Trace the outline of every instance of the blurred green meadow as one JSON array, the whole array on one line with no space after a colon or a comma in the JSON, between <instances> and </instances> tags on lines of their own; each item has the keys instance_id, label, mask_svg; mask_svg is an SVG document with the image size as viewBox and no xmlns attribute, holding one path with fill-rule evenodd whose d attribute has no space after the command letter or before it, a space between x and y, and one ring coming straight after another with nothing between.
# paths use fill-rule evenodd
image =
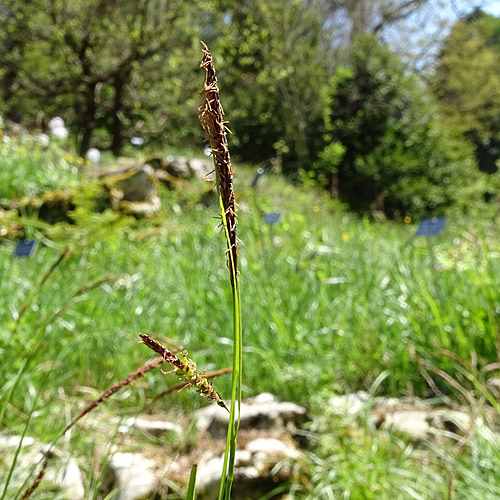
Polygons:
<instances>
[{"instance_id":1,"label":"blurred green meadow","mask_svg":"<svg viewBox=\"0 0 500 500\"><path fill-rule=\"evenodd\" d=\"M475 391L475 396L487 395L487 379L499 373L490 367L499 361L500 289L498 285L500 248L496 216L450 216L441 237L413 237L418 221L393 222L349 215L338 203L312 188L293 186L277 173L266 172L254 189L250 187L256 168L235 166L235 186L239 211L240 259L244 331L244 398L267 391L279 398L307 406L318 417L310 432L319 437L312 460L298 475L294 496L305 498L354 498L389 498L397 490L401 498L443 498L449 486L446 474L441 474L450 459L463 492L483 491L484 495L470 498L499 498L488 493L498 477L498 448L476 445L476 453L439 458L439 450L425 452L432 460L423 461L402 441L367 430L368 435L342 435L342 422L327 417L327 400L334 395L375 388L377 395L434 397L424 376L431 376L438 390L459 403L469 403L464 391ZM28 434L47 442L54 440L90 400L151 359L151 352L138 342L138 332L184 347L202 370L210 371L231 365L231 299L216 201L199 203L200 182L183 192L161 191L163 213L151 219L138 220L112 212L90 213L83 200L74 213L75 224L46 225L34 218L19 218L29 236L40 241L34 257L22 259L12 257L16 241L4 240L0 245L0 428L9 434L22 434L29 417ZM159 411L187 414L204 403L192 390L171 394L153 403L154 397L178 381L154 369L144 379L120 392L104 405L120 416ZM78 423L71 437L73 447L83 456L92 457L92 439ZM230 392L230 376L220 376L214 384L223 397ZM67 245L71 250L42 285L43 278ZM263 221L265 213L281 213L281 219L271 226ZM63 168L63 177L54 181L52 189L65 184L67 173ZM458 383L459 388L438 374L439 369ZM483 462L478 453L492 454L491 462ZM419 495L408 495L407 482ZM363 460L377 467L359 468ZM473 474L472 464L478 462L478 474ZM89 459L86 473L94 475ZM14 170L2 165L3 175ZM474 481L461 477L472 473Z\"/></svg>"}]
</instances>

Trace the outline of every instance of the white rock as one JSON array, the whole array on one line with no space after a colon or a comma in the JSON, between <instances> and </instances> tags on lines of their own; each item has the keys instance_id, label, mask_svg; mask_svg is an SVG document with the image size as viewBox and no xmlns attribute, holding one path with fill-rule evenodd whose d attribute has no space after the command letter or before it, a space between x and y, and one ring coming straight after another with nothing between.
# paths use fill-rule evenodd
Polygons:
<instances>
[{"instance_id":1,"label":"white rock","mask_svg":"<svg viewBox=\"0 0 500 500\"><path fill-rule=\"evenodd\" d=\"M24 471L32 473L35 465L34 475L37 474L44 459L45 453L50 451L52 458L49 460L47 469L44 476L44 482L53 484L51 485L60 492L59 496L69 500L82 500L85 496L85 492L82 474L76 460L72 458L66 453L56 448L38 441L31 437L27 436L22 440L21 452L18 457L16 468L16 473L22 471L20 477L24 476ZM0 452L5 457L13 454L19 445L22 437L18 435L10 436L0 437ZM9 456L8 461L12 460Z\"/></svg>"},{"instance_id":2,"label":"white rock","mask_svg":"<svg viewBox=\"0 0 500 500\"><path fill-rule=\"evenodd\" d=\"M432 426L436 428L449 427L456 427L457 431L465 432L471 425L471 416L464 412L448 409L450 408L441 408L429 412L428 419Z\"/></svg>"},{"instance_id":3,"label":"white rock","mask_svg":"<svg viewBox=\"0 0 500 500\"><path fill-rule=\"evenodd\" d=\"M62 492L65 498L72 500L83 500L85 497L85 492L82 474L76 460L70 458L66 464L62 469L55 470L49 469L48 470L45 476L45 480L49 481L58 487Z\"/></svg>"},{"instance_id":4,"label":"white rock","mask_svg":"<svg viewBox=\"0 0 500 500\"><path fill-rule=\"evenodd\" d=\"M276 464L286 458L296 459L301 456L300 452L280 440L272 438L258 438L249 442L244 450L237 450L235 456L235 479L234 486L239 492L234 491L234 498L259 498L281 483L290 480L292 475L292 468L285 469L281 467L279 475L274 472ZM216 499L223 465L223 456L200 462L197 475L196 488L200 499L207 500Z\"/></svg>"},{"instance_id":5,"label":"white rock","mask_svg":"<svg viewBox=\"0 0 500 500\"><path fill-rule=\"evenodd\" d=\"M118 428L118 432L127 433L133 428L143 432L147 432L155 436L159 436L167 432L174 432L180 435L182 432L182 428L177 424L167 421L156 421L138 417L130 417Z\"/></svg>"},{"instance_id":6,"label":"white rock","mask_svg":"<svg viewBox=\"0 0 500 500\"><path fill-rule=\"evenodd\" d=\"M118 452L111 456L109 465L115 476L118 493L115 500L138 500L154 492L157 482L155 472L157 465L154 461L147 459L140 454L130 453L122 453Z\"/></svg>"},{"instance_id":7,"label":"white rock","mask_svg":"<svg viewBox=\"0 0 500 500\"><path fill-rule=\"evenodd\" d=\"M341 415L354 415L358 413L365 408L370 399L370 397L368 393L364 391L359 391L352 394L348 394L343 396L339 396L329 399L328 404L331 406L334 413Z\"/></svg>"},{"instance_id":8,"label":"white rock","mask_svg":"<svg viewBox=\"0 0 500 500\"><path fill-rule=\"evenodd\" d=\"M7 448L17 448L22 438L22 447L32 446L36 441L33 437L25 436L23 440L21 435L13 435L11 436L0 436L0 450L3 450Z\"/></svg>"},{"instance_id":9,"label":"white rock","mask_svg":"<svg viewBox=\"0 0 500 500\"><path fill-rule=\"evenodd\" d=\"M272 394L268 392L264 392L246 401L249 403L256 404L263 404L268 403L279 402L278 398L277 398Z\"/></svg>"},{"instance_id":10,"label":"white rock","mask_svg":"<svg viewBox=\"0 0 500 500\"><path fill-rule=\"evenodd\" d=\"M382 427L407 434L416 439L424 439L427 437L431 427L428 421L428 413L423 411L398 411L392 413L388 412L385 416L384 422Z\"/></svg>"},{"instance_id":11,"label":"white rock","mask_svg":"<svg viewBox=\"0 0 500 500\"><path fill-rule=\"evenodd\" d=\"M291 447L279 439L271 438L258 438L251 441L246 445L245 450L253 454L263 453L267 455L287 457L290 458L297 458L301 456L300 452L294 448Z\"/></svg>"},{"instance_id":12,"label":"white rock","mask_svg":"<svg viewBox=\"0 0 500 500\"><path fill-rule=\"evenodd\" d=\"M208 178L208 176L214 169L213 160L207 159L201 159L193 158L188 161L190 172L196 177L203 180Z\"/></svg>"},{"instance_id":13,"label":"white rock","mask_svg":"<svg viewBox=\"0 0 500 500\"><path fill-rule=\"evenodd\" d=\"M496 399L500 399L500 378L496 377L493 377L487 380L487 386L495 397Z\"/></svg>"},{"instance_id":14,"label":"white rock","mask_svg":"<svg viewBox=\"0 0 500 500\"><path fill-rule=\"evenodd\" d=\"M265 393L250 399L242 403L241 408L241 414L240 429L267 429L286 428L290 430L294 430L298 428L307 420L306 409L300 406L290 402L280 402L269 393ZM221 437L225 434L228 421L228 412L215 405L211 405L197 411L196 415L199 429L207 431L214 437Z\"/></svg>"}]
</instances>

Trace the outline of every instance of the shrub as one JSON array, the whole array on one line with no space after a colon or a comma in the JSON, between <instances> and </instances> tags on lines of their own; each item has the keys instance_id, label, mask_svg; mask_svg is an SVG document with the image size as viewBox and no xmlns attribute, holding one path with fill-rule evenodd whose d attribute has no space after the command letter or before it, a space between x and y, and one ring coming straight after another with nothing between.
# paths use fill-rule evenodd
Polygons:
<instances>
[{"instance_id":1,"label":"shrub","mask_svg":"<svg viewBox=\"0 0 500 500\"><path fill-rule=\"evenodd\" d=\"M356 211L381 210L391 217L409 213L415 217L443 212L450 207L463 206L473 200L480 200L483 191L482 176L477 170L472 147L450 126L440 120L436 106L423 86L414 75L408 73L399 58L373 37L363 36L355 42L352 49L350 66L339 69L332 78L328 93L328 101L325 117L328 144L320 156L317 166L323 174L330 170L329 181L331 190ZM342 159L336 154L333 162L329 161L332 143L345 150Z\"/></svg>"}]
</instances>

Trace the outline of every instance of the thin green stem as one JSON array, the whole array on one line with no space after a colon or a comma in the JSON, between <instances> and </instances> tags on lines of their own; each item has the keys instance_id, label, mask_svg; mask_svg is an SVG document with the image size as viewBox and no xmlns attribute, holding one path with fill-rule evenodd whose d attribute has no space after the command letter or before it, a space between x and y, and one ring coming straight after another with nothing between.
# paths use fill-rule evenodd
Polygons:
<instances>
[{"instance_id":1,"label":"thin green stem","mask_svg":"<svg viewBox=\"0 0 500 500\"><path fill-rule=\"evenodd\" d=\"M23 442L25 437L33 414L35 409L38 396L35 396L32 406L28 415L26 419L26 422L20 439L13 458L4 487L2 495L1 500L5 499L12 476L15 469L20 452L21 451Z\"/></svg>"},{"instance_id":2,"label":"thin green stem","mask_svg":"<svg viewBox=\"0 0 500 500\"><path fill-rule=\"evenodd\" d=\"M234 479L234 467L236 447L236 439L240 421L242 373L242 332L241 309L241 297L239 276L237 275L225 210L217 177L217 188L221 213L222 222L227 244L229 259L229 264L233 278L232 284L233 300L233 366L230 411L225 452L224 457L222 474L219 492L219 500L230 498L231 487ZM236 402L238 402L238 419L237 424L235 427ZM217 169L216 170L216 176L218 176Z\"/></svg>"}]
</instances>

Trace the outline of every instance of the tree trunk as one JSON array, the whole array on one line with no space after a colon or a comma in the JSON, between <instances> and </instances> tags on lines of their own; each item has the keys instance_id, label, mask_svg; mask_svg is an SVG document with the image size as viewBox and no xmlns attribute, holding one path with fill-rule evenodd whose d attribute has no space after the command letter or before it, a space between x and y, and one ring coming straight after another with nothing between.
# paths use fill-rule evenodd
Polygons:
<instances>
[{"instance_id":1,"label":"tree trunk","mask_svg":"<svg viewBox=\"0 0 500 500\"><path fill-rule=\"evenodd\" d=\"M80 145L80 154L83 158L90 147L92 137L96 124L96 104L95 95L97 83L91 82L86 86L85 101L85 106L82 118L82 137ZM77 109L76 111L77 115L81 112Z\"/></svg>"},{"instance_id":2,"label":"tree trunk","mask_svg":"<svg viewBox=\"0 0 500 500\"><path fill-rule=\"evenodd\" d=\"M125 85L129 72L115 74L114 87L115 91L114 102L112 110L112 123L111 127L112 143L111 148L114 155L118 156L123 145L123 129L124 129L120 114L123 110L124 91Z\"/></svg>"}]
</instances>

